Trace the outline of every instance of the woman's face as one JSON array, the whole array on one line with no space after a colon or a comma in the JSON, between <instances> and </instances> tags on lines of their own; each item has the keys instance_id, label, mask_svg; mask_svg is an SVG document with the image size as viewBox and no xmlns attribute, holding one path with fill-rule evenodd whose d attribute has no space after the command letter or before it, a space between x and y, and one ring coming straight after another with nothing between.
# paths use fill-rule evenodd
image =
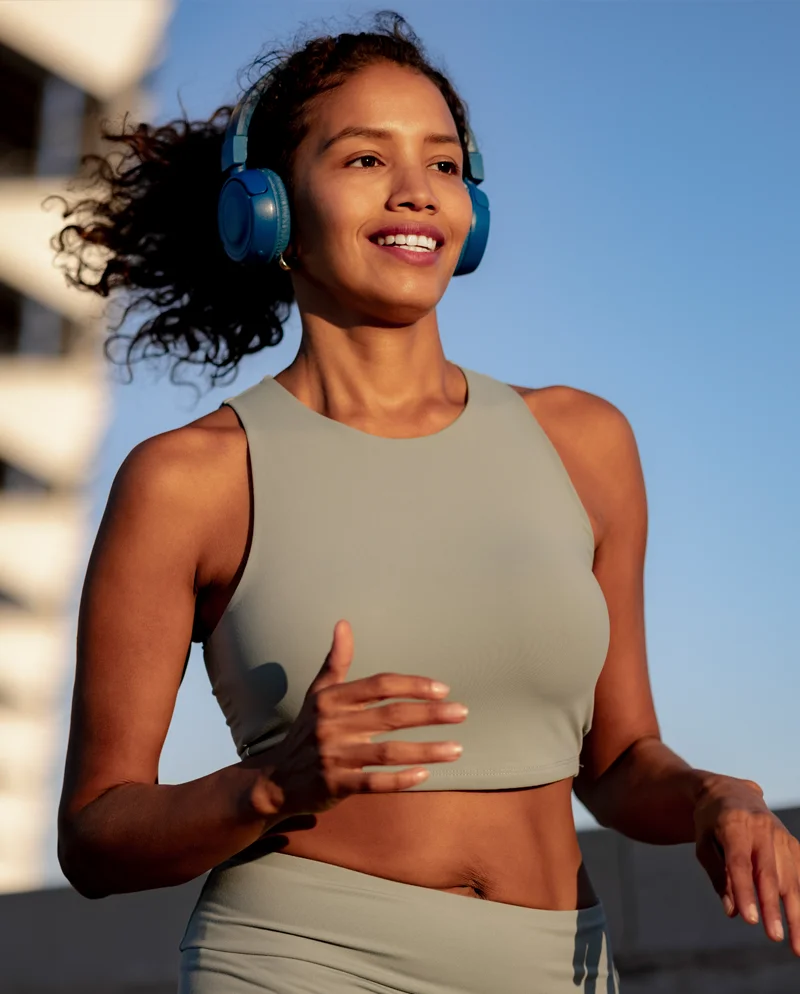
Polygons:
<instances>
[{"instance_id":1,"label":"woman's face","mask_svg":"<svg viewBox=\"0 0 800 994\"><path fill-rule=\"evenodd\" d=\"M340 324L361 323L395 326L412 324L433 310L443 294L455 268L472 219L471 199L463 181L463 156L452 114L438 88L425 76L391 63L379 63L363 70L317 100L309 114L309 130L295 155L291 251L300 260L294 284L301 309L321 313ZM423 235L423 250L433 236L437 248L429 252L378 243L397 236Z\"/></svg>"}]
</instances>

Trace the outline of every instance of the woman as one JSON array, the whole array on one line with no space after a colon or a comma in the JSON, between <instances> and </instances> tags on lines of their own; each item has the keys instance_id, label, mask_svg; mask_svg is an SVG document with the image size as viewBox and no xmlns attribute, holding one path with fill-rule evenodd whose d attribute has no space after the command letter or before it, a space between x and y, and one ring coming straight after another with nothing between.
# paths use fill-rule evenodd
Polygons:
<instances>
[{"instance_id":1,"label":"woman","mask_svg":"<svg viewBox=\"0 0 800 994\"><path fill-rule=\"evenodd\" d=\"M302 342L293 363L193 423L137 445L118 472L90 562L81 606L75 698L60 821L59 854L67 878L86 897L178 884L212 870L181 943L183 994L376 991L555 994L618 989L603 911L583 867L571 811L572 789L600 823L651 844L693 841L728 915L740 914L780 940L782 897L795 951L800 954L800 846L767 808L758 784L692 768L661 743L647 676L642 581L646 526L645 494L635 441L627 420L610 402L574 388L511 386L455 365L443 356L435 310L476 226L488 222L474 188L465 107L398 15L361 34L319 38L268 64L252 113L234 114L223 149L227 107L206 123L118 134L130 156L115 169L98 160L108 195L79 205L89 216L64 231L61 242L109 250L97 291L123 286L157 308L128 348L151 346L222 370L277 340L293 300L302 320ZM202 641L212 685L232 730L242 761L188 784L158 785L157 771L189 641ZM250 230L250 200L269 188L269 238Z\"/></svg>"}]
</instances>

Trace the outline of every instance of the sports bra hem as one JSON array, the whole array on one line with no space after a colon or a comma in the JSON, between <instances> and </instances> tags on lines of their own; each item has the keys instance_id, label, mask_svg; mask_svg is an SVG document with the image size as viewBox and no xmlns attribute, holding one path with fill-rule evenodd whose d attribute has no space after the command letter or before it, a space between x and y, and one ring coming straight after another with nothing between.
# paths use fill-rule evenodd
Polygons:
<instances>
[{"instance_id":1,"label":"sports bra hem","mask_svg":"<svg viewBox=\"0 0 800 994\"><path fill-rule=\"evenodd\" d=\"M448 769L448 764L441 764L441 768L427 767L429 775L417 788L423 790L434 784L438 779L447 780L470 779L470 786L445 788L441 789L486 790L494 789L507 789L540 786L576 776L579 771L579 756L548 764L497 768L475 768L462 770ZM502 778L502 784L497 783L498 778Z\"/></svg>"},{"instance_id":2,"label":"sports bra hem","mask_svg":"<svg viewBox=\"0 0 800 994\"><path fill-rule=\"evenodd\" d=\"M576 755L567 759L544 764L521 766L511 766L496 768L473 768L465 771L453 770L446 770L444 766L440 769L431 770L432 774L440 773L452 776L467 776L476 774L506 775L521 774L535 772L540 772L569 765L578 766L580 757Z\"/></svg>"},{"instance_id":3,"label":"sports bra hem","mask_svg":"<svg viewBox=\"0 0 800 994\"><path fill-rule=\"evenodd\" d=\"M475 782L468 787L459 788L466 790L492 789L496 785L492 781L499 777L505 779L501 787L506 789L539 786L577 775L580 768L580 758L578 754L564 760L543 764L494 768L473 768L460 770L454 769L448 763L426 768L430 774L417 788L424 789L426 785L439 779L470 778ZM278 743L285 737L285 731L270 736L261 741L257 740L240 750L237 749L240 759L257 754ZM364 766L374 772L386 771L387 767L376 767Z\"/></svg>"}]
</instances>

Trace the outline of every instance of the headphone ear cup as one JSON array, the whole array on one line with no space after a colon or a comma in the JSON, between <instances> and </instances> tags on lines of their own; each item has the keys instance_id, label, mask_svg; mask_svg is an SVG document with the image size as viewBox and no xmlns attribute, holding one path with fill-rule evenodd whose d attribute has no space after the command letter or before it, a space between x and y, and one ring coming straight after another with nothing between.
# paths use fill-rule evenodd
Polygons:
<instances>
[{"instance_id":1,"label":"headphone ear cup","mask_svg":"<svg viewBox=\"0 0 800 994\"><path fill-rule=\"evenodd\" d=\"M453 275L457 276L469 274L477 268L484 254L488 240L490 220L489 200L485 193L469 180L465 180L465 184L470 194L473 210L471 226L463 245L456 268Z\"/></svg>"},{"instance_id":2,"label":"headphone ear cup","mask_svg":"<svg viewBox=\"0 0 800 994\"><path fill-rule=\"evenodd\" d=\"M230 175L222 186L218 203L218 230L226 253L233 261L272 263L288 246L291 229L288 195L284 183L274 171L265 169L243 169Z\"/></svg>"}]
</instances>

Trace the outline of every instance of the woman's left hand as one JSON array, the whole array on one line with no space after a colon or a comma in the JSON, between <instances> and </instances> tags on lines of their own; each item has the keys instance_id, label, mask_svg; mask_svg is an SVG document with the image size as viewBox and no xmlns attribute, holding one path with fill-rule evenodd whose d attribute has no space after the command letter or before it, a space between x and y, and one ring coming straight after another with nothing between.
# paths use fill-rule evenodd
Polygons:
<instances>
[{"instance_id":1,"label":"woman's left hand","mask_svg":"<svg viewBox=\"0 0 800 994\"><path fill-rule=\"evenodd\" d=\"M800 957L800 843L767 807L760 787L752 781L715 774L705 784L695 809L694 819L697 856L722 900L724 911L732 918L738 913L747 923L758 923L757 897L766 934L776 942L785 938L780 912L782 899L793 952Z\"/></svg>"}]
</instances>

